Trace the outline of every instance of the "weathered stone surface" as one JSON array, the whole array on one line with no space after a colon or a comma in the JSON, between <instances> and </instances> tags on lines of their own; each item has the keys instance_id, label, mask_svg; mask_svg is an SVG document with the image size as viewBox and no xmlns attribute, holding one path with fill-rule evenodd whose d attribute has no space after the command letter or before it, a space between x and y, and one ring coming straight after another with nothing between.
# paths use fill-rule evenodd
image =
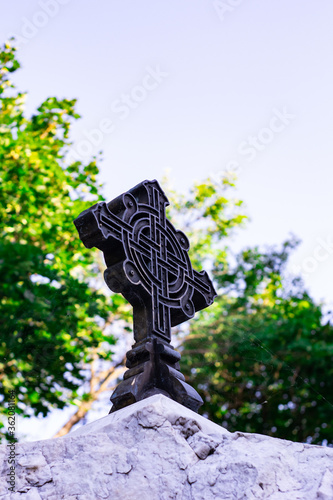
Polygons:
<instances>
[{"instance_id":1,"label":"weathered stone surface","mask_svg":"<svg viewBox=\"0 0 333 500\"><path fill-rule=\"evenodd\" d=\"M186 500L235 499L309 500L314 499L333 500L333 449L296 443L255 434L231 433L162 395L155 395L85 426L64 437L31 443L17 444L16 493L9 493L6 477L8 470L6 446L0 447L0 468L2 472L0 482L0 499L20 500L88 500L99 499Z\"/></svg>"}]
</instances>

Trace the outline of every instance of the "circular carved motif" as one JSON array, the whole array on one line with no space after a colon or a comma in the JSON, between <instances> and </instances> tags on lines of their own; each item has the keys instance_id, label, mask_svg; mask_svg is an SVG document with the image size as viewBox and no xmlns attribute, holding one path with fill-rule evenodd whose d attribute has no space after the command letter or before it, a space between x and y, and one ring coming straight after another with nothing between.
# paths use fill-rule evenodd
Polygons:
<instances>
[{"instance_id":1,"label":"circular carved motif","mask_svg":"<svg viewBox=\"0 0 333 500\"><path fill-rule=\"evenodd\" d=\"M176 230L164 215L164 206L163 212L156 207L145 205L138 205L134 197L127 193L124 197L124 204L127 208L123 218L132 230L123 230L124 246L126 257L123 266L127 279L135 285L140 284L146 289L149 294L154 295L154 301L159 304L171 308L180 308L187 318L193 317L195 310L194 305L191 299L193 295L193 270L188 256L189 242L185 234Z\"/></svg>"}]
</instances>

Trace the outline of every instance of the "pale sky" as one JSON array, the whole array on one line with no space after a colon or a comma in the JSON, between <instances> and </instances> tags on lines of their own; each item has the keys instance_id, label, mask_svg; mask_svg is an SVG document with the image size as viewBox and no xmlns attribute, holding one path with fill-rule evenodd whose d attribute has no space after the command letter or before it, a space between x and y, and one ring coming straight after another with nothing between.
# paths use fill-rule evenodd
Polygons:
<instances>
[{"instance_id":1,"label":"pale sky","mask_svg":"<svg viewBox=\"0 0 333 500\"><path fill-rule=\"evenodd\" d=\"M167 168L175 185L184 191L195 181L235 166L239 177L236 196L244 200L251 223L234 237L234 248L258 244L279 244L292 232L303 241L290 266L298 266L314 299L333 302L332 154L333 100L332 28L333 4L331 0L216 0L102 0L94 2L86 0L3 1L0 23L0 38L3 42L11 34L18 34L21 47L18 55L23 67L14 78L18 88L29 93L28 112L32 112L41 101L49 96L78 98L78 111L83 117L74 127L74 153L88 160L89 154L104 150L100 179L105 183L105 196L110 199L145 179L161 179Z\"/></svg>"}]
</instances>

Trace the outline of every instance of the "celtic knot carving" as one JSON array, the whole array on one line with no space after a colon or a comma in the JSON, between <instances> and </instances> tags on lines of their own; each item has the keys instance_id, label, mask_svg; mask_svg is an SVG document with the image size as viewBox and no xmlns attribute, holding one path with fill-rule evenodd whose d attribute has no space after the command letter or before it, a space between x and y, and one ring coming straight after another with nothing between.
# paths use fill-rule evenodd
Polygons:
<instances>
[{"instance_id":1,"label":"celtic knot carving","mask_svg":"<svg viewBox=\"0 0 333 500\"><path fill-rule=\"evenodd\" d=\"M188 239L184 233L176 229L166 217L166 207L170 203L156 180L145 181L108 203L100 203L83 212L75 221L81 239L88 248L95 246L103 251L107 268L104 274L105 280L111 290L122 293L133 306L134 336L136 343L133 348L140 358L142 349L147 353L152 348L142 348L139 344L144 345L153 339L158 339L162 344L169 343L171 327L179 324L193 317L195 312L211 304L216 293L206 271L199 272L193 269L188 254L190 246ZM169 357L169 368L173 365L178 369L178 356L174 351L172 364ZM138 359L128 356L128 366L136 365ZM166 347L158 347L155 341L154 350L166 352ZM183 378L179 372L178 377Z\"/></svg>"}]
</instances>

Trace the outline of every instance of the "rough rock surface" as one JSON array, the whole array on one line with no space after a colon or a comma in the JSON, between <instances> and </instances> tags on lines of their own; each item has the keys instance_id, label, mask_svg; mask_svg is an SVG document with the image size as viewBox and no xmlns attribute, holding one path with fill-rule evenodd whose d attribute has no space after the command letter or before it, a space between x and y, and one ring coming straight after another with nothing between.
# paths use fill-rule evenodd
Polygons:
<instances>
[{"instance_id":1,"label":"rough rock surface","mask_svg":"<svg viewBox=\"0 0 333 500\"><path fill-rule=\"evenodd\" d=\"M17 456L15 493L8 492L8 485L6 477L8 449L5 445L0 447L0 499L20 500L69 500L120 499L159 500L180 499L184 500L237 499L308 500L312 499L333 500L333 449L317 446L300 444L255 434L231 433L162 395L157 395L100 419L60 438L16 445Z\"/></svg>"}]
</instances>

